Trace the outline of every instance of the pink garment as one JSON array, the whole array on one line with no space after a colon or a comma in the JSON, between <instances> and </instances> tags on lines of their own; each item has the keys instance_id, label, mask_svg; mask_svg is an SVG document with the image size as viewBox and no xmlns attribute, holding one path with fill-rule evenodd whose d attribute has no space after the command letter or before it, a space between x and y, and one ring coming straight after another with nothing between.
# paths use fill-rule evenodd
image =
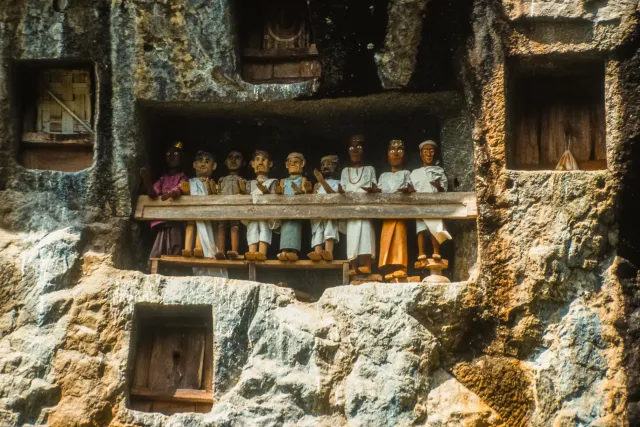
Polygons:
<instances>
[{"instance_id":1,"label":"pink garment","mask_svg":"<svg viewBox=\"0 0 640 427\"><path fill-rule=\"evenodd\" d=\"M153 187L158 196L168 193L174 190L180 190L180 183L188 181L188 180L184 173L181 172L174 175L170 175L166 174L161 176L159 180L154 183ZM152 221L151 226L152 228L164 222L165 221Z\"/></svg>"}]
</instances>

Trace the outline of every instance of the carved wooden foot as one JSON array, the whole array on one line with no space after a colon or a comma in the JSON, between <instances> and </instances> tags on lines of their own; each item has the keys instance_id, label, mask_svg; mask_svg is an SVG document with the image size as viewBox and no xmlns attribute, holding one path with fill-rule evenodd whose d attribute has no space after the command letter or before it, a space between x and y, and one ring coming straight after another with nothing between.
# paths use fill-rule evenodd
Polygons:
<instances>
[{"instance_id":1,"label":"carved wooden foot","mask_svg":"<svg viewBox=\"0 0 640 427\"><path fill-rule=\"evenodd\" d=\"M285 252L286 256L289 261L298 261L299 257L298 257L297 253L293 252Z\"/></svg>"},{"instance_id":2,"label":"carved wooden foot","mask_svg":"<svg viewBox=\"0 0 640 427\"><path fill-rule=\"evenodd\" d=\"M192 257L193 255L192 251L187 249L183 249L182 252L182 256L185 257Z\"/></svg>"},{"instance_id":3,"label":"carved wooden foot","mask_svg":"<svg viewBox=\"0 0 640 427\"><path fill-rule=\"evenodd\" d=\"M197 248L193 250L193 253L195 257L199 257L200 258L204 257L204 253L202 249L199 249Z\"/></svg>"},{"instance_id":4,"label":"carved wooden foot","mask_svg":"<svg viewBox=\"0 0 640 427\"><path fill-rule=\"evenodd\" d=\"M314 251L307 254L308 258L313 261L319 261L323 259L323 258L320 253Z\"/></svg>"},{"instance_id":5,"label":"carved wooden foot","mask_svg":"<svg viewBox=\"0 0 640 427\"><path fill-rule=\"evenodd\" d=\"M245 259L249 261L256 260L256 253L254 252L246 252L245 255Z\"/></svg>"},{"instance_id":6,"label":"carved wooden foot","mask_svg":"<svg viewBox=\"0 0 640 427\"><path fill-rule=\"evenodd\" d=\"M226 254L228 259L233 260L238 258L239 256L238 252L236 251L227 251L227 253Z\"/></svg>"},{"instance_id":7,"label":"carved wooden foot","mask_svg":"<svg viewBox=\"0 0 640 427\"><path fill-rule=\"evenodd\" d=\"M221 260L221 259L225 259L225 254L222 252L216 252L214 255L215 258Z\"/></svg>"},{"instance_id":8,"label":"carved wooden foot","mask_svg":"<svg viewBox=\"0 0 640 427\"><path fill-rule=\"evenodd\" d=\"M257 252L255 255L255 260L260 261L262 261L266 260L266 254L265 254L261 252Z\"/></svg>"},{"instance_id":9,"label":"carved wooden foot","mask_svg":"<svg viewBox=\"0 0 640 427\"><path fill-rule=\"evenodd\" d=\"M371 274L371 268L366 266L359 266L357 269L358 273L361 274Z\"/></svg>"},{"instance_id":10,"label":"carved wooden foot","mask_svg":"<svg viewBox=\"0 0 640 427\"><path fill-rule=\"evenodd\" d=\"M333 256L332 252L326 250L322 250L321 253L321 257L326 261L331 261L333 260Z\"/></svg>"},{"instance_id":11,"label":"carved wooden foot","mask_svg":"<svg viewBox=\"0 0 640 427\"><path fill-rule=\"evenodd\" d=\"M279 260L283 262L287 262L288 260L287 254L285 252L281 252L277 254L278 261Z\"/></svg>"}]
</instances>

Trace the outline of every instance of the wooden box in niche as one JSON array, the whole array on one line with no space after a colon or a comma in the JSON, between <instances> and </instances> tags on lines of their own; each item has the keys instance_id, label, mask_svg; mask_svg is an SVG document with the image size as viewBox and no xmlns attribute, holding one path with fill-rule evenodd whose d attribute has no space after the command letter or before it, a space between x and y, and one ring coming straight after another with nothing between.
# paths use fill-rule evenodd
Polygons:
<instances>
[{"instance_id":1,"label":"wooden box in niche","mask_svg":"<svg viewBox=\"0 0 640 427\"><path fill-rule=\"evenodd\" d=\"M606 128L604 94L604 71L596 67L585 67L583 72L572 75L529 75L521 76L512 87L509 102L511 133L512 163L515 169L555 169L564 152L569 150L582 170L606 169Z\"/></svg>"},{"instance_id":2,"label":"wooden box in niche","mask_svg":"<svg viewBox=\"0 0 640 427\"><path fill-rule=\"evenodd\" d=\"M29 91L33 96L25 96L23 127L20 149L20 163L31 169L49 169L69 172L84 169L91 166L93 157L94 132L92 128L93 114L93 101L91 73L88 69L53 69L37 69L37 78L28 83L34 87Z\"/></svg>"},{"instance_id":3,"label":"wooden box in niche","mask_svg":"<svg viewBox=\"0 0 640 427\"><path fill-rule=\"evenodd\" d=\"M150 317L139 321L138 334L130 393L130 408L142 411L169 414L181 412L195 412L204 413L210 411L213 403L213 336L211 324L200 317Z\"/></svg>"},{"instance_id":4,"label":"wooden box in niche","mask_svg":"<svg viewBox=\"0 0 640 427\"><path fill-rule=\"evenodd\" d=\"M287 83L306 80L320 76L320 63L310 24L306 1L292 0L257 1L249 0L242 3L241 27L242 37L242 63L243 79L250 82Z\"/></svg>"}]
</instances>

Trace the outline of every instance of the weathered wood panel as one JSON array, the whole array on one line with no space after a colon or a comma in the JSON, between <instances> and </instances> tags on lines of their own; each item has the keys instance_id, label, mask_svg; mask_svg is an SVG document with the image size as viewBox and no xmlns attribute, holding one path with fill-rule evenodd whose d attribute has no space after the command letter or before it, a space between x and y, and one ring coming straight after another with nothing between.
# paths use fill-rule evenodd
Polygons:
<instances>
[{"instance_id":1,"label":"weathered wood panel","mask_svg":"<svg viewBox=\"0 0 640 427\"><path fill-rule=\"evenodd\" d=\"M160 259L161 264L167 264L191 267L210 268L244 269L253 264L259 269L342 269L344 264L349 262L346 260L322 261L300 260L293 262L282 262L278 260L255 261L233 260L219 260L212 258L200 258L163 255Z\"/></svg>"},{"instance_id":2,"label":"weathered wood panel","mask_svg":"<svg viewBox=\"0 0 640 427\"><path fill-rule=\"evenodd\" d=\"M371 218L435 218L468 219L477 217L475 193L454 193L376 194L346 194L283 196L279 195L243 196L184 196L176 200L161 201L160 199L153 200L146 196L139 196L134 217L138 220L219 220L232 219L255 220L276 218L287 219L321 219L325 218L346 219Z\"/></svg>"}]
</instances>

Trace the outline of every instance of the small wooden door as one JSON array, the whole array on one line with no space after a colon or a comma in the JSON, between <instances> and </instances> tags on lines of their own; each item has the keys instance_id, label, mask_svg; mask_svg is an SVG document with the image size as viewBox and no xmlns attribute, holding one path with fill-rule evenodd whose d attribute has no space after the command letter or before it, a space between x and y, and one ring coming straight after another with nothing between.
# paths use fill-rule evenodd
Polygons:
<instances>
[{"instance_id":1,"label":"small wooden door","mask_svg":"<svg viewBox=\"0 0 640 427\"><path fill-rule=\"evenodd\" d=\"M148 325L141 329L135 362L131 392L132 408L140 410L166 413L187 412L209 412L212 405L212 371L213 337L211 331L201 326L177 325L173 322L169 324Z\"/></svg>"},{"instance_id":2,"label":"small wooden door","mask_svg":"<svg viewBox=\"0 0 640 427\"><path fill-rule=\"evenodd\" d=\"M40 72L39 85L39 97L37 111L37 131L64 134L81 134L88 133L87 129L63 107L62 103L85 123L90 126L92 114L91 107L91 84L89 70L44 69ZM56 101L51 95L55 95Z\"/></svg>"}]
</instances>

